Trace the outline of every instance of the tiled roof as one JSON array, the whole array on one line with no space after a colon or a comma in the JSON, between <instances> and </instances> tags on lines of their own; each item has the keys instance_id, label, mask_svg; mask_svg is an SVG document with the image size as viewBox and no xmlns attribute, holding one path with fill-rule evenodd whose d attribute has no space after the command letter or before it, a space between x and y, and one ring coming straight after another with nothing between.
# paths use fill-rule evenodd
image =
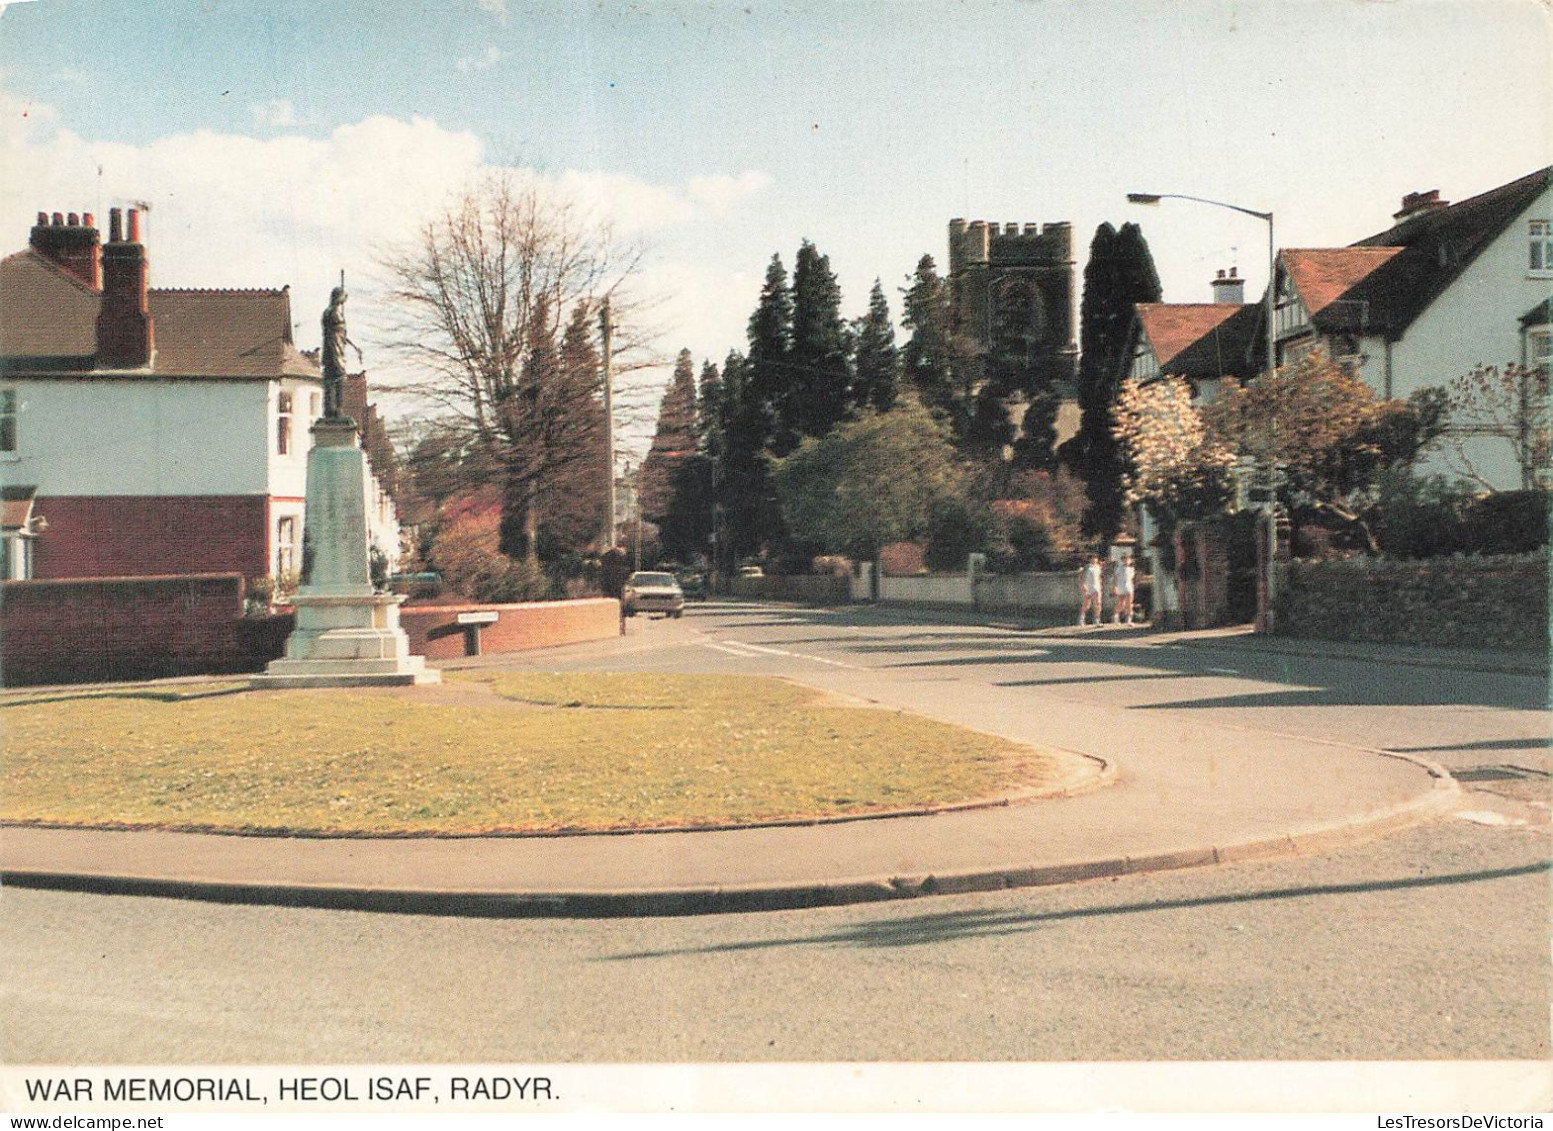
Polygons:
<instances>
[{"instance_id":1,"label":"tiled roof","mask_svg":"<svg viewBox=\"0 0 1553 1131\"><path fill-rule=\"evenodd\" d=\"M100 298L98 294L38 254L23 252L0 260L0 359L24 358L45 360L51 366L87 367L96 351L95 327Z\"/></svg>"},{"instance_id":2,"label":"tiled roof","mask_svg":"<svg viewBox=\"0 0 1553 1131\"><path fill-rule=\"evenodd\" d=\"M1246 375L1253 367L1248 358L1248 348L1254 335L1256 306L1225 303L1209 304L1137 304L1138 317L1153 349L1162 373L1204 379Z\"/></svg>"},{"instance_id":3,"label":"tiled roof","mask_svg":"<svg viewBox=\"0 0 1553 1131\"><path fill-rule=\"evenodd\" d=\"M1319 249L1284 249L1279 256L1279 262L1288 274L1313 321L1322 330L1387 330L1393 313L1392 296L1374 282L1377 270L1400 254L1402 249L1394 247L1350 247Z\"/></svg>"},{"instance_id":4,"label":"tiled roof","mask_svg":"<svg viewBox=\"0 0 1553 1131\"><path fill-rule=\"evenodd\" d=\"M1357 242L1354 247L1395 247L1403 250L1376 270L1367 282L1378 303L1384 304L1391 333L1400 333L1474 261L1475 257L1531 206L1553 181L1553 165L1467 200L1408 219L1387 230Z\"/></svg>"},{"instance_id":5,"label":"tiled roof","mask_svg":"<svg viewBox=\"0 0 1553 1131\"><path fill-rule=\"evenodd\" d=\"M289 292L268 290L150 290L148 298L156 336L155 374L165 376L262 377L288 376L319 377L319 370L291 343Z\"/></svg>"},{"instance_id":6,"label":"tiled roof","mask_svg":"<svg viewBox=\"0 0 1553 1131\"><path fill-rule=\"evenodd\" d=\"M154 324L156 349L151 374L160 377L272 378L282 376L319 378L318 366L297 349L291 339L290 295L286 290L196 290L150 289L147 302ZM96 352L96 324L101 297L37 253L26 251L0 260L0 365L10 372L91 372Z\"/></svg>"}]
</instances>

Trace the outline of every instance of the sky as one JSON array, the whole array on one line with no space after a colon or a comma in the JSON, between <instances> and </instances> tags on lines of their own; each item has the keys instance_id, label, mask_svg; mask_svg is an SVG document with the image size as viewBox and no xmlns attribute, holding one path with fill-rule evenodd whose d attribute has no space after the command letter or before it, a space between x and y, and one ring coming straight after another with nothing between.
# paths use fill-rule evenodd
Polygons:
<instances>
[{"instance_id":1,"label":"sky","mask_svg":"<svg viewBox=\"0 0 1553 1131\"><path fill-rule=\"evenodd\" d=\"M380 388L397 378L377 328L379 262L483 171L514 168L577 201L645 255L637 287L658 300L651 327L660 361L688 347L699 361L743 347L745 326L773 252L789 267L805 238L831 259L848 317L861 314L878 277L899 320L901 288L924 252L944 266L948 219L1073 223L1079 272L1096 224L1141 223L1171 302L1207 302L1216 270L1237 266L1253 299L1266 281L1266 226L1259 220L1201 204L1128 205L1128 191L1190 194L1275 213L1279 247L1340 246L1388 227L1404 193L1432 189L1459 201L1553 162L1553 9L1537 0L862 0L721 2L294 0L29 0L0 8L0 254L22 249L37 211L95 211L144 200L153 286L291 286L298 345L315 347L329 288L344 269L351 284L351 329ZM668 370L660 365L627 376L626 401L654 408ZM390 414L417 410L389 396Z\"/></svg>"}]
</instances>

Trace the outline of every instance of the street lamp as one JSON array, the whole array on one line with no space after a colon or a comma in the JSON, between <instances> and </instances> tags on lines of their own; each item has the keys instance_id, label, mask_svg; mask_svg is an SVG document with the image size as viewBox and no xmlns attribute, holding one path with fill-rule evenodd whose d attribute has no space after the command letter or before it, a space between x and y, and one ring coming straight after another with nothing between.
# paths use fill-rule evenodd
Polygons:
<instances>
[{"instance_id":1,"label":"street lamp","mask_svg":"<svg viewBox=\"0 0 1553 1131\"><path fill-rule=\"evenodd\" d=\"M1274 214L1270 211L1264 212L1221 201L1184 194L1127 193L1127 202L1139 205L1157 205L1162 200L1175 198L1227 209L1263 220L1267 224L1268 240L1268 275L1264 314L1266 339L1265 344L1266 353L1265 372L1267 377L1272 377L1276 369L1275 287L1276 275L1276 256L1274 234ZM1268 499L1265 505L1267 533L1264 586L1259 596L1258 631L1270 631L1275 582L1274 562L1277 549L1277 526L1274 497L1277 473L1276 452L1277 429L1275 416L1270 422L1270 442L1268 478Z\"/></svg>"}]
</instances>

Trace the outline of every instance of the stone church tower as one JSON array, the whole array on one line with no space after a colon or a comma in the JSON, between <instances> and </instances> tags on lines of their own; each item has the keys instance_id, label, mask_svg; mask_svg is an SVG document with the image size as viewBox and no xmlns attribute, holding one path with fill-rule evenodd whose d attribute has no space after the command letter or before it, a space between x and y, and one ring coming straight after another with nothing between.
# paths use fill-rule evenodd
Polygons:
<instances>
[{"instance_id":1,"label":"stone church tower","mask_svg":"<svg viewBox=\"0 0 1553 1131\"><path fill-rule=\"evenodd\" d=\"M1065 222L1009 224L958 219L949 221L948 279L956 331L969 343L984 373L993 355L1029 358L1042 378L1066 393L1076 377L1078 349L1075 333L1075 263L1071 223Z\"/></svg>"}]
</instances>

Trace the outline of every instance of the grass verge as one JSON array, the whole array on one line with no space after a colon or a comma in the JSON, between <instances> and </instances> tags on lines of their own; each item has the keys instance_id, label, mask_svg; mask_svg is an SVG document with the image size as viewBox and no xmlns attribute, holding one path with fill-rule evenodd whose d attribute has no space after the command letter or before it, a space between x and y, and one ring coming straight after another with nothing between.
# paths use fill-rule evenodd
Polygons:
<instances>
[{"instance_id":1,"label":"grass verge","mask_svg":"<svg viewBox=\"0 0 1553 1131\"><path fill-rule=\"evenodd\" d=\"M811 690L775 679L596 673L452 673L446 690L261 692L206 686L0 697L6 747L2 816L7 822L329 834L461 834L738 824L802 817L843 816L964 801L1044 782L1057 770L1052 757L993 737L895 711L828 704Z\"/></svg>"}]
</instances>

